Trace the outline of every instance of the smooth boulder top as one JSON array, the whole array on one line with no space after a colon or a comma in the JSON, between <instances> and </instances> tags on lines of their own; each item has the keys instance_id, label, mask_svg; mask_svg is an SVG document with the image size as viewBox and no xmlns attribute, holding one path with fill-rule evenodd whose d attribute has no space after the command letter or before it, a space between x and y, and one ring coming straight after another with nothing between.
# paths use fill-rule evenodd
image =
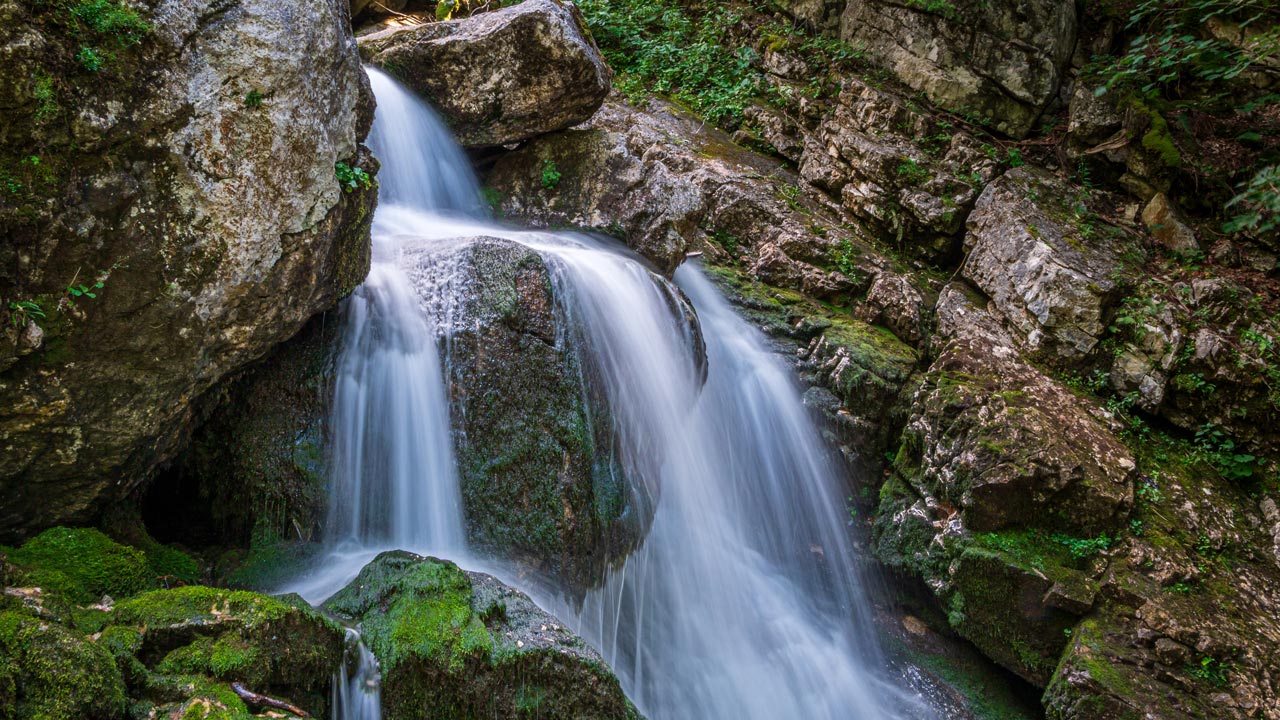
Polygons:
<instances>
[{"instance_id":1,"label":"smooth boulder top","mask_svg":"<svg viewBox=\"0 0 1280 720\"><path fill-rule=\"evenodd\" d=\"M519 5L462 19L387 30L360 38L361 53L367 61L391 74L428 100L444 115L462 146L473 147L506 145L579 124L594 115L609 92L613 73L601 56L577 7L552 0L529 0Z\"/></svg>"}]
</instances>

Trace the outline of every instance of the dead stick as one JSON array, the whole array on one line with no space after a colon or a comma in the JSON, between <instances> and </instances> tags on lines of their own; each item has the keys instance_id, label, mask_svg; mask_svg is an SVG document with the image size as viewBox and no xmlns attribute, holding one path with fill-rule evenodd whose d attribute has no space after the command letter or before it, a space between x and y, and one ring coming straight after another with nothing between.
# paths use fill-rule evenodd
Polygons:
<instances>
[{"instance_id":1,"label":"dead stick","mask_svg":"<svg viewBox=\"0 0 1280 720\"><path fill-rule=\"evenodd\" d=\"M282 710L303 718L311 717L307 712L286 702L255 693L247 689L240 682L232 682L231 689L246 703L252 705Z\"/></svg>"}]
</instances>

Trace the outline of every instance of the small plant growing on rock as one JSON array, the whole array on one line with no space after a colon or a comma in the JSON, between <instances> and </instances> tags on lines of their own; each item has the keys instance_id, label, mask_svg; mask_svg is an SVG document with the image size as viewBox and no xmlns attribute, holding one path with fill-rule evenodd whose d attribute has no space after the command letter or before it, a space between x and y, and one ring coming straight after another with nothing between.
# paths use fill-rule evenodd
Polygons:
<instances>
[{"instance_id":1,"label":"small plant growing on rock","mask_svg":"<svg viewBox=\"0 0 1280 720\"><path fill-rule=\"evenodd\" d=\"M47 316L39 304L30 300L22 301L10 301L8 305L11 315L11 322L14 327L23 327L37 318L43 318Z\"/></svg>"},{"instance_id":2,"label":"small plant growing on rock","mask_svg":"<svg viewBox=\"0 0 1280 720\"><path fill-rule=\"evenodd\" d=\"M897 167L897 174L908 186L917 186L922 184L928 179L929 173L927 169L914 159L909 158Z\"/></svg>"},{"instance_id":3,"label":"small plant growing on rock","mask_svg":"<svg viewBox=\"0 0 1280 720\"><path fill-rule=\"evenodd\" d=\"M551 190L557 187L561 179L562 175L558 170L554 161L548 158L544 160L541 172L541 183L543 188L547 190Z\"/></svg>"},{"instance_id":4,"label":"small plant growing on rock","mask_svg":"<svg viewBox=\"0 0 1280 720\"><path fill-rule=\"evenodd\" d=\"M246 108L255 109L261 107L263 102L264 96L260 91L254 88L247 93L244 99L244 104Z\"/></svg>"},{"instance_id":5,"label":"small plant growing on rock","mask_svg":"<svg viewBox=\"0 0 1280 720\"><path fill-rule=\"evenodd\" d=\"M372 178L365 170L357 166L352 166L344 162L337 162L335 166L335 173L340 186L346 193L362 188L368 188L372 186Z\"/></svg>"},{"instance_id":6,"label":"small plant growing on rock","mask_svg":"<svg viewBox=\"0 0 1280 720\"><path fill-rule=\"evenodd\" d=\"M1188 663L1186 670L1189 675L1206 682L1216 687L1223 688L1230 686L1229 674L1232 668L1230 663L1226 663L1212 657L1206 656L1201 658L1200 663Z\"/></svg>"},{"instance_id":7,"label":"small plant growing on rock","mask_svg":"<svg viewBox=\"0 0 1280 720\"><path fill-rule=\"evenodd\" d=\"M103 58L95 49L88 47L82 47L76 56L77 60L85 70L92 72L96 72L102 69L105 63Z\"/></svg>"}]
</instances>

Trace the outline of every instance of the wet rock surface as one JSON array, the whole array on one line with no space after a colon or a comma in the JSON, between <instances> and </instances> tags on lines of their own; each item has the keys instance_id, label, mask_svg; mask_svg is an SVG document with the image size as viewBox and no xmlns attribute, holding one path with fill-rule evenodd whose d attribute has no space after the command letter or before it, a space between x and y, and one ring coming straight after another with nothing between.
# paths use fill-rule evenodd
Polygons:
<instances>
[{"instance_id":1,"label":"wet rock surface","mask_svg":"<svg viewBox=\"0 0 1280 720\"><path fill-rule=\"evenodd\" d=\"M349 585L324 603L328 610L361 622L364 640L378 657L382 672L383 713L388 720L437 717L442 714L471 716L495 714L506 718L533 711L548 718L639 718L600 656L554 617L539 609L526 595L485 574L465 572L450 562L394 550L377 556Z\"/></svg>"},{"instance_id":2,"label":"wet rock surface","mask_svg":"<svg viewBox=\"0 0 1280 720\"><path fill-rule=\"evenodd\" d=\"M494 238L466 239L453 260L459 304L444 331L453 409L455 442L469 536L477 547L559 577L569 587L580 589L598 583L608 562L626 556L642 539L656 504L645 482L620 462L612 421L602 387L594 382L589 351L557 294L549 266L537 252L516 243Z\"/></svg>"}]
</instances>

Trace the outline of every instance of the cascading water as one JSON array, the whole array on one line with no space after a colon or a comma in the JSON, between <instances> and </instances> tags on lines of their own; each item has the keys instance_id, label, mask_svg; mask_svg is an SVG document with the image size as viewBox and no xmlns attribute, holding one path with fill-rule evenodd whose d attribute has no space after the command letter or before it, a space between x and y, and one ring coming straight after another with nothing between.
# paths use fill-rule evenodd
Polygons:
<instances>
[{"instance_id":1,"label":"cascading water","mask_svg":"<svg viewBox=\"0 0 1280 720\"><path fill-rule=\"evenodd\" d=\"M346 653L332 684L331 720L381 720L381 700L379 670L377 660L355 631L348 629L346 639Z\"/></svg>"},{"instance_id":2,"label":"cascading water","mask_svg":"<svg viewBox=\"0 0 1280 720\"><path fill-rule=\"evenodd\" d=\"M370 71L379 104L371 144L383 162L381 203L374 221L374 270L347 307L347 326L333 418L334 467L330 539L337 547L320 573L292 588L318 600L342 585L375 550L394 546L460 560L466 551L435 326L451 305L448 263L439 258L453 239L487 235L519 242L541 253L551 271L557 297L604 387L619 442L637 470L657 483L659 499L650 533L637 551L577 608L547 597L612 663L629 695L650 718L927 718L921 703L890 681L877 650L846 529L840 481L784 365L766 349L763 337L734 315L700 271L686 266L676 276L701 316L710 367L705 385L669 290L635 259L597 240L569 234L521 232L495 226L483 219L475 179L456 145L426 107L382 74Z\"/></svg>"},{"instance_id":3,"label":"cascading water","mask_svg":"<svg viewBox=\"0 0 1280 720\"><path fill-rule=\"evenodd\" d=\"M684 413L680 386L661 383L636 388L635 395L648 399L656 426L664 430L660 505L644 545L587 598L578 617L578 630L599 647L649 718L889 718L929 716L918 700L888 684L873 636L847 533L844 504L835 470L785 365L766 348L763 336L736 316L700 271L686 265L676 276L698 311L708 351L709 378L692 413ZM618 310L600 299L594 306L604 311L593 323L611 324L632 334L633 328L607 317ZM624 357L606 363L620 379L634 376Z\"/></svg>"}]
</instances>

